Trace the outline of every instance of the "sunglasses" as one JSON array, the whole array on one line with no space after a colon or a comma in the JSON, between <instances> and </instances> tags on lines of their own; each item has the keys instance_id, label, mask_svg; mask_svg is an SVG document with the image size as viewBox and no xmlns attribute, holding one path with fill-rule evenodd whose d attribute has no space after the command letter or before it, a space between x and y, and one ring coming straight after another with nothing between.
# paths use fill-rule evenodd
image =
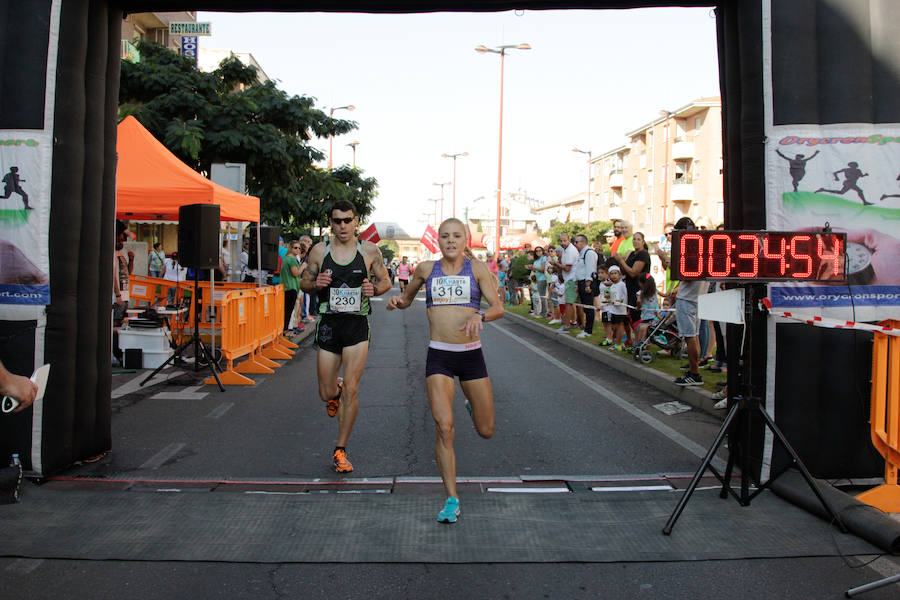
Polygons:
<instances>
[{"instance_id":1,"label":"sunglasses","mask_svg":"<svg viewBox=\"0 0 900 600\"><path fill-rule=\"evenodd\" d=\"M336 224L349 224L356 218L354 217L340 218L336 218L332 217L331 220Z\"/></svg>"}]
</instances>

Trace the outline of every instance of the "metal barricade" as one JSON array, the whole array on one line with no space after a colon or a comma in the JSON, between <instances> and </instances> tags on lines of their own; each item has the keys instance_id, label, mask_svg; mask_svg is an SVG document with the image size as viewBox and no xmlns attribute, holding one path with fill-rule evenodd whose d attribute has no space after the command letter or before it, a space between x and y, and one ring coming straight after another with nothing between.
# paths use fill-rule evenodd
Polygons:
<instances>
[{"instance_id":1,"label":"metal barricade","mask_svg":"<svg viewBox=\"0 0 900 600\"><path fill-rule=\"evenodd\" d=\"M900 485L898 485L898 470L900 470L900 336L894 336L876 332L873 343L873 369L871 390L870 421L872 443L876 450L885 458L885 483L856 496L857 499L886 512L896 513L900 512ZM890 320L879 324L896 328L900 326L900 321Z\"/></svg>"}]
</instances>

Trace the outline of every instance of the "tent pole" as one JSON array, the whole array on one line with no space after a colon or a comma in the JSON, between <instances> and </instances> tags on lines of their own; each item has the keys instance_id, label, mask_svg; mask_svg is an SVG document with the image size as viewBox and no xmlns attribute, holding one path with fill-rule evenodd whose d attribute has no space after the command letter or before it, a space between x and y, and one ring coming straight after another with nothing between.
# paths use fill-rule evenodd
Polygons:
<instances>
[{"instance_id":1,"label":"tent pole","mask_svg":"<svg viewBox=\"0 0 900 600\"><path fill-rule=\"evenodd\" d=\"M256 223L257 231L257 279L257 286L258 288L262 287L261 280L262 280L261 257L261 219Z\"/></svg>"}]
</instances>

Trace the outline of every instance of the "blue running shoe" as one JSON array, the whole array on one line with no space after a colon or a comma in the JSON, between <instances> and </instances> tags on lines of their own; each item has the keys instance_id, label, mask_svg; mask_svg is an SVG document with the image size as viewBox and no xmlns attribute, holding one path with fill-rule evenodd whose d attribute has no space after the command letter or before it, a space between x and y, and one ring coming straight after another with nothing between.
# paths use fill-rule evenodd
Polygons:
<instances>
[{"instance_id":1,"label":"blue running shoe","mask_svg":"<svg viewBox=\"0 0 900 600\"><path fill-rule=\"evenodd\" d=\"M445 503L443 510L441 510L438 516L438 521L442 523L455 523L458 519L459 514L460 516L459 500L454 497L448 497Z\"/></svg>"}]
</instances>

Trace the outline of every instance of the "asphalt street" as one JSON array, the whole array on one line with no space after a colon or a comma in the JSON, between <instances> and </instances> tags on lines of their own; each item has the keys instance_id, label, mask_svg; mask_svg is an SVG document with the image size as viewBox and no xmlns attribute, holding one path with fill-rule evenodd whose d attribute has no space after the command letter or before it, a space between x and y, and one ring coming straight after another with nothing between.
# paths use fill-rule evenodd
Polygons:
<instances>
[{"instance_id":1,"label":"asphalt street","mask_svg":"<svg viewBox=\"0 0 900 600\"><path fill-rule=\"evenodd\" d=\"M404 311L385 311L382 297L373 302L371 349L360 391L360 413L347 450L356 470L346 478L332 471L330 457L338 427L317 396L316 353L311 337L303 338L295 356L272 375L254 376L257 385L220 392L213 386L201 386L198 374L170 369L155 384L138 389L134 380L143 374L114 375L113 450L97 462L78 465L42 484L48 488L131 490L208 490L217 482L229 481L260 490L283 484L301 484L321 493L317 501L334 502L334 486L360 490L378 482L398 493L431 494L435 515L443 502L433 456L434 434L424 387L424 365L428 331L423 301ZM899 572L893 557L839 556L831 548L816 555L751 559L601 562L389 563L289 563L279 564L172 561L71 560L48 557L0 556L0 598L148 598L171 597L286 598L679 598L731 597L840 598L846 589ZM482 336L495 397L496 433L490 441L477 437L458 393L455 404L458 477L474 483L459 490L464 507L467 494L486 494L485 480L527 486L529 481L642 481L691 475L722 423L716 417L694 409L670 415L656 408L674 398L597 362L571 348L509 319L487 325ZM867 593L864 598L897 598L898 586ZM743 527L743 522L722 522L722 528Z\"/></svg>"}]
</instances>

